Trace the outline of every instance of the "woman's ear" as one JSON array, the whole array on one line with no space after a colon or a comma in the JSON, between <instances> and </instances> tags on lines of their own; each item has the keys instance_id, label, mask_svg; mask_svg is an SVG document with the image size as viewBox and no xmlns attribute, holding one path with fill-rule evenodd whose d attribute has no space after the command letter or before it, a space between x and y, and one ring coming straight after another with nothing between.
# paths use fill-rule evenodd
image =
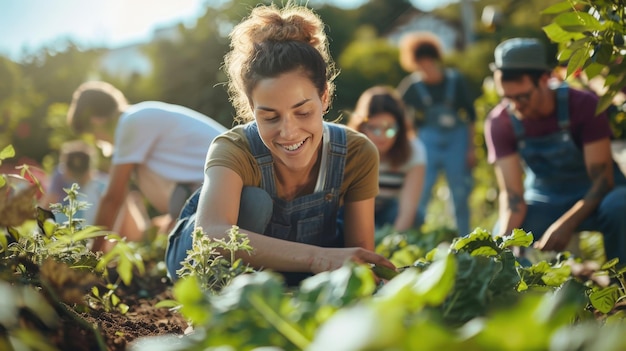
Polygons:
<instances>
[{"instance_id":1,"label":"woman's ear","mask_svg":"<svg viewBox=\"0 0 626 351\"><path fill-rule=\"evenodd\" d=\"M329 109L329 91L330 90L326 89L321 97L322 107L323 114L327 113Z\"/></svg>"}]
</instances>

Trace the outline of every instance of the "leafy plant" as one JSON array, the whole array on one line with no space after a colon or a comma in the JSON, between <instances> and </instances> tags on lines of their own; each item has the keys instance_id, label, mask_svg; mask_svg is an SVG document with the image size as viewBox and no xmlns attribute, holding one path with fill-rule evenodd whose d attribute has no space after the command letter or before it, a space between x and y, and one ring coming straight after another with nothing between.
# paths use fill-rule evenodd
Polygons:
<instances>
[{"instance_id":1,"label":"leafy plant","mask_svg":"<svg viewBox=\"0 0 626 351\"><path fill-rule=\"evenodd\" d=\"M182 263L182 267L177 272L180 277L195 276L203 290L217 292L230 283L233 278L244 273L248 273L254 270L243 263L241 259L236 257L236 253L243 251L249 254L252 250L246 234L240 233L238 226L233 226L228 232L228 239L212 239L204 233L201 227L197 227L192 234L193 243L192 249L187 251L187 256Z\"/></svg>"},{"instance_id":2,"label":"leafy plant","mask_svg":"<svg viewBox=\"0 0 626 351\"><path fill-rule=\"evenodd\" d=\"M567 0L544 9L543 14L556 15L551 24L543 27L544 32L554 42L559 44L559 61L567 64L567 76L572 75L575 71L583 70L589 79L599 76L604 77L605 81L606 93L602 94L596 112L604 111L609 107L617 93L621 91L626 85L626 66L623 62L623 57L626 52L624 38L626 38L626 3L622 0L601 0L597 1L581 0Z\"/></svg>"}]
</instances>

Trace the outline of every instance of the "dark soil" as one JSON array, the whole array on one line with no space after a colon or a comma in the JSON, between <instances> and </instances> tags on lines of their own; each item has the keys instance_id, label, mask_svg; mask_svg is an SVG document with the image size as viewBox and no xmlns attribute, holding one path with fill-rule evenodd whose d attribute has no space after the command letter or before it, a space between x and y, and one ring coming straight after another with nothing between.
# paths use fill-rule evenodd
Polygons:
<instances>
[{"instance_id":1,"label":"dark soil","mask_svg":"<svg viewBox=\"0 0 626 351\"><path fill-rule=\"evenodd\" d=\"M159 301L173 299L171 283L165 278L152 278L156 281L139 284L133 284L133 286L117 290L116 294L130 309L124 315L118 311L107 312L103 310L91 310L81 313L75 313L69 305L66 312L62 319L62 326L51 339L60 350L75 351L97 350L102 351L125 351L132 342L142 337L164 335L183 335L188 323L182 315L168 308L154 307Z\"/></svg>"}]
</instances>

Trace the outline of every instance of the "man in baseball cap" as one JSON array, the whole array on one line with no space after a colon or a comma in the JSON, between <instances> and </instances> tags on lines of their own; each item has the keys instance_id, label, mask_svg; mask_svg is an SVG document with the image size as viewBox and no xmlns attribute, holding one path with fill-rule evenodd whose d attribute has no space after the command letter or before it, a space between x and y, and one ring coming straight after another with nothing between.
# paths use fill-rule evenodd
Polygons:
<instances>
[{"instance_id":1,"label":"man in baseball cap","mask_svg":"<svg viewBox=\"0 0 626 351\"><path fill-rule=\"evenodd\" d=\"M500 195L499 219L494 230L494 235L507 236L512 229L519 228L532 233L536 241L533 247L548 251L563 251L575 234L581 231L598 231L603 234L607 259L618 258L623 264L626 260L626 179L613 161L610 146L611 131L606 113L595 114L598 99L594 93L574 89L564 84L554 88L551 83L551 67L547 64L546 49L540 40L532 38L513 38L500 43L494 51L494 61L490 66L503 100L488 115L485 125L485 134L489 162L494 164Z\"/></svg>"}]
</instances>

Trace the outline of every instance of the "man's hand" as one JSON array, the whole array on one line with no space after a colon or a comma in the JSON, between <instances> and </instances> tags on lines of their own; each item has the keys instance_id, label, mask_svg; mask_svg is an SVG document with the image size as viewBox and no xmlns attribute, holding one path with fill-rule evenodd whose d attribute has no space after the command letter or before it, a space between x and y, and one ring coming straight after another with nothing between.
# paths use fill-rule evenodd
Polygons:
<instances>
[{"instance_id":1,"label":"man's hand","mask_svg":"<svg viewBox=\"0 0 626 351\"><path fill-rule=\"evenodd\" d=\"M539 240L532 246L535 248L544 251L562 251L566 248L573 236L574 231L564 224L559 221L557 221L550 226Z\"/></svg>"}]
</instances>

